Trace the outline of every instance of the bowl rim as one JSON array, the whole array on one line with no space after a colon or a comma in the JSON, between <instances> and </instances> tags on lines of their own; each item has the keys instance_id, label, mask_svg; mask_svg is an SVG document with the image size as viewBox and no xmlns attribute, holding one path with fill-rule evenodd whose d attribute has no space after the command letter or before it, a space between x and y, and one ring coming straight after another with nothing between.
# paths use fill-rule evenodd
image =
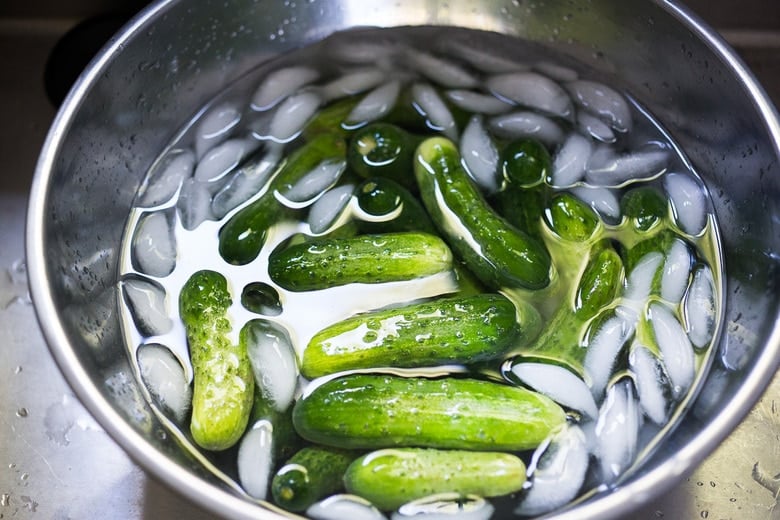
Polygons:
<instances>
[{"instance_id":1,"label":"bowl rim","mask_svg":"<svg viewBox=\"0 0 780 520\"><path fill-rule=\"evenodd\" d=\"M177 0L158 0L142 10L116 34L92 60L72 88L57 114L48 133L35 169L28 205L25 236L26 257L31 297L39 325L51 353L69 385L87 410L132 459L160 482L207 510L233 518L290 518L259 506L201 478L159 455L159 451L142 435L128 424L92 381L69 342L68 337L49 288L50 282L46 267L46 252L42 238L44 234L48 191L56 157L87 92L127 41L175 4ZM594 501L581 504L576 510L559 512L555 517L564 520L588 518L608 518L627 513L671 488L685 474L694 470L738 425L763 394L780 365L780 317L772 328L766 347L756 360L746 379L728 403L697 436L661 464ZM687 8L672 0L649 0L691 31L731 68L736 78L749 93L770 135L774 138L775 154L780 158L780 121L776 108L742 60L723 38Z\"/></svg>"}]
</instances>

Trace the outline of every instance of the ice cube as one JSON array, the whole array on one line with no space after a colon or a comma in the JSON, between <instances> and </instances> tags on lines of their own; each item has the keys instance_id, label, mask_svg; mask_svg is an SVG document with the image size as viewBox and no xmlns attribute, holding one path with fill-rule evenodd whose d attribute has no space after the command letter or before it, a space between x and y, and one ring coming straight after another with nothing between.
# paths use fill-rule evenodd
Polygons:
<instances>
[{"instance_id":1,"label":"ice cube","mask_svg":"<svg viewBox=\"0 0 780 520\"><path fill-rule=\"evenodd\" d=\"M140 204L144 207L151 207L159 205L170 200L179 189L183 181L191 176L194 170L195 162L195 155L190 149L176 149L168 152L164 158L153 166L154 170L149 177L149 182L142 195Z\"/></svg>"},{"instance_id":2,"label":"ice cube","mask_svg":"<svg viewBox=\"0 0 780 520\"><path fill-rule=\"evenodd\" d=\"M248 322L242 330L242 334L246 339L247 350L252 366L259 391L270 400L277 411L285 411L292 403L297 383L298 371L296 353L291 339L287 331L280 325L270 321L261 319L255 319Z\"/></svg>"},{"instance_id":3,"label":"ice cube","mask_svg":"<svg viewBox=\"0 0 780 520\"><path fill-rule=\"evenodd\" d=\"M612 127L621 132L628 132L632 126L632 117L630 108L624 96L612 88L597 82L586 80L575 80L565 85L575 102L580 106L608 122Z\"/></svg>"},{"instance_id":4,"label":"ice cube","mask_svg":"<svg viewBox=\"0 0 780 520\"><path fill-rule=\"evenodd\" d=\"M419 83L412 86L412 94L416 107L427 120L428 124L433 130L440 131L446 136L453 140L457 140L457 130L454 118L449 109L440 97L434 88L427 84Z\"/></svg>"},{"instance_id":5,"label":"ice cube","mask_svg":"<svg viewBox=\"0 0 780 520\"><path fill-rule=\"evenodd\" d=\"M180 362L167 347L157 344L148 344L140 346L137 352L137 359L141 377L155 402L166 412L170 413L177 423L182 423L187 417L191 404L191 387Z\"/></svg>"},{"instance_id":6,"label":"ice cube","mask_svg":"<svg viewBox=\"0 0 780 520\"><path fill-rule=\"evenodd\" d=\"M529 108L543 112L550 115L566 118L572 114L572 104L569 95L559 84L544 75L534 72L515 72L489 77L485 82L486 88L499 97Z\"/></svg>"},{"instance_id":7,"label":"ice cube","mask_svg":"<svg viewBox=\"0 0 780 520\"><path fill-rule=\"evenodd\" d=\"M177 253L176 242L172 226L172 219L169 213L164 211L157 211L140 217L134 236L132 248L133 266L141 273L156 277L165 277L175 270Z\"/></svg>"},{"instance_id":8,"label":"ice cube","mask_svg":"<svg viewBox=\"0 0 780 520\"><path fill-rule=\"evenodd\" d=\"M122 281L122 287L125 300L128 305L135 324L141 333L147 336L161 335L170 331L173 323L169 316L166 304L166 293L162 287L151 281L136 277L132 277Z\"/></svg>"},{"instance_id":9,"label":"ice cube","mask_svg":"<svg viewBox=\"0 0 780 520\"><path fill-rule=\"evenodd\" d=\"M499 157L497 148L491 137L485 129L480 116L473 116L463 132L460 144L460 152L468 172L481 188L490 194L498 189L498 177L497 173Z\"/></svg>"},{"instance_id":10,"label":"ice cube","mask_svg":"<svg viewBox=\"0 0 780 520\"><path fill-rule=\"evenodd\" d=\"M245 492L255 499L263 500L267 498L268 491L273 474L275 462L274 453L273 425L267 420L259 420L249 428L240 441L237 457L237 468L240 483Z\"/></svg>"}]
</instances>

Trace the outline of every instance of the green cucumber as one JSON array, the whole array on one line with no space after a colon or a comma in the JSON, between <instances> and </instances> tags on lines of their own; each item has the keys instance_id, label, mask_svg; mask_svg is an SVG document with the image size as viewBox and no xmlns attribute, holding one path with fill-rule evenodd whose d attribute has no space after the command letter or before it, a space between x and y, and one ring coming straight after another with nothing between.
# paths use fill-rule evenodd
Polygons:
<instances>
[{"instance_id":1,"label":"green cucumber","mask_svg":"<svg viewBox=\"0 0 780 520\"><path fill-rule=\"evenodd\" d=\"M354 192L358 207L363 214L358 214L356 222L360 230L365 233L381 233L405 231L422 231L428 233L435 234L436 230L429 217L420 203L408 190L398 183L390 179L381 177L375 177L365 181L358 186Z\"/></svg>"},{"instance_id":2,"label":"green cucumber","mask_svg":"<svg viewBox=\"0 0 780 520\"><path fill-rule=\"evenodd\" d=\"M532 187L540 184L547 179L552 169L552 161L549 153L545 146L538 141L527 139L510 142L502 151L499 158L499 165L505 183L520 187Z\"/></svg>"},{"instance_id":3,"label":"green cucumber","mask_svg":"<svg viewBox=\"0 0 780 520\"><path fill-rule=\"evenodd\" d=\"M592 208L569 193L562 193L553 197L549 207L545 214L547 224L552 231L564 240L576 242L586 242L595 234L601 222L599 216Z\"/></svg>"},{"instance_id":4,"label":"green cucumber","mask_svg":"<svg viewBox=\"0 0 780 520\"><path fill-rule=\"evenodd\" d=\"M439 137L426 139L418 148L414 168L424 206L443 235L453 249L473 272L490 288L514 288L541 289L550 283L551 259L545 247L526 233L514 227L492 210L462 166L458 150L452 141Z\"/></svg>"},{"instance_id":5,"label":"green cucumber","mask_svg":"<svg viewBox=\"0 0 780 520\"><path fill-rule=\"evenodd\" d=\"M359 454L353 451L321 446L306 446L296 453L276 472L271 484L271 491L275 504L289 511L296 512L304 511L315 502L342 489L343 485L343 477L347 469Z\"/></svg>"},{"instance_id":6,"label":"green cucumber","mask_svg":"<svg viewBox=\"0 0 780 520\"><path fill-rule=\"evenodd\" d=\"M226 313L232 302L225 276L213 271L203 270L192 275L183 286L179 299L180 315L185 327L194 374L192 405L191 431L194 441L205 449L217 451L229 448L240 439L248 423L253 402L254 378L250 362L245 347L232 344L228 336L232 325Z\"/></svg>"},{"instance_id":7,"label":"green cucumber","mask_svg":"<svg viewBox=\"0 0 780 520\"><path fill-rule=\"evenodd\" d=\"M535 448L556 428L567 421L563 410L549 398L523 388L483 380L452 378L432 379L373 374L354 374L327 381L296 402L293 411L293 423L299 434L309 441L344 448L430 447L484 451L517 451Z\"/></svg>"},{"instance_id":8,"label":"green cucumber","mask_svg":"<svg viewBox=\"0 0 780 520\"><path fill-rule=\"evenodd\" d=\"M566 368L584 377L583 363L587 349L582 344L589 322L602 310L617 298L623 286L624 275L623 262L615 250L610 245L597 245L594 250L572 294L565 297L538 337L529 347L520 349L519 353L524 360L533 360L555 364Z\"/></svg>"},{"instance_id":9,"label":"green cucumber","mask_svg":"<svg viewBox=\"0 0 780 520\"><path fill-rule=\"evenodd\" d=\"M413 136L398 126L388 123L373 123L355 132L350 142L347 155L349 165L353 171L364 178L379 177L389 178L410 189L416 186L411 169L415 150L421 138Z\"/></svg>"},{"instance_id":10,"label":"green cucumber","mask_svg":"<svg viewBox=\"0 0 780 520\"><path fill-rule=\"evenodd\" d=\"M272 252L269 258L269 273L272 280L282 287L291 291L303 291L316 290L353 283L380 283L413 279L448 271L452 269L452 253L441 239L431 234L409 232L354 236L349 238L320 238L297 244Z\"/></svg>"},{"instance_id":11,"label":"green cucumber","mask_svg":"<svg viewBox=\"0 0 780 520\"><path fill-rule=\"evenodd\" d=\"M517 323L515 307L511 301L499 294L482 294L477 296L442 299L396 308L360 314L330 326L314 335L304 352L301 367L301 373L309 379L345 370L388 366L405 368L432 366L454 363L467 364L498 358L518 342L527 342L537 320L525 314L525 323Z\"/></svg>"},{"instance_id":12,"label":"green cucumber","mask_svg":"<svg viewBox=\"0 0 780 520\"><path fill-rule=\"evenodd\" d=\"M226 262L236 265L245 265L255 259L265 243L268 229L287 215L291 211L277 201L275 192L286 192L299 180L325 160L344 160L346 151L346 144L342 137L333 133L319 133L311 140L293 152L286 163L271 181L266 191L257 199L232 216L219 231L219 253Z\"/></svg>"},{"instance_id":13,"label":"green cucumber","mask_svg":"<svg viewBox=\"0 0 780 520\"><path fill-rule=\"evenodd\" d=\"M520 491L526 479L526 467L521 459L511 454L496 452L484 452L411 448L398 448L374 451L355 460L348 468L344 477L345 487L348 492L367 499L380 510L391 511L410 501L440 493L456 493L462 496L471 495L486 497L502 496Z\"/></svg>"},{"instance_id":14,"label":"green cucumber","mask_svg":"<svg viewBox=\"0 0 780 520\"><path fill-rule=\"evenodd\" d=\"M302 133L304 138L308 141L320 134L331 134L336 133L344 137L348 137L353 131L345 127L344 122L349 114L359 102L359 97L353 96L334 102L319 110L304 128Z\"/></svg>"},{"instance_id":15,"label":"green cucumber","mask_svg":"<svg viewBox=\"0 0 780 520\"><path fill-rule=\"evenodd\" d=\"M637 231L644 232L649 230L668 216L668 200L654 187L644 186L628 190L622 198L620 204L622 214L628 219L630 223Z\"/></svg>"}]
</instances>

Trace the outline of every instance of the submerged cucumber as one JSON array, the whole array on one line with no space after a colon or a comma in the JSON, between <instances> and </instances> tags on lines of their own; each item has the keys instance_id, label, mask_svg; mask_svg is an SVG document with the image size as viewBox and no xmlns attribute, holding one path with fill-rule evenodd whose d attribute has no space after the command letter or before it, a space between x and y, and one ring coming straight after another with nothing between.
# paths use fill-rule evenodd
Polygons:
<instances>
[{"instance_id":1,"label":"submerged cucumber","mask_svg":"<svg viewBox=\"0 0 780 520\"><path fill-rule=\"evenodd\" d=\"M486 451L501 450L517 451L535 448L556 428L561 426L566 420L563 410L549 398L522 388L483 380L453 378L431 379L372 374L354 374L328 381L315 388L295 404L293 414L294 427L302 437L313 442L344 448L425 447Z\"/></svg>"},{"instance_id":2,"label":"submerged cucumber","mask_svg":"<svg viewBox=\"0 0 780 520\"><path fill-rule=\"evenodd\" d=\"M435 234L436 230L430 219L418 200L405 188L393 180L380 177L374 177L363 182L355 189L355 196L358 207L363 213L357 215L358 219L357 224L360 230L365 233L380 233L406 231L420 231Z\"/></svg>"},{"instance_id":3,"label":"submerged cucumber","mask_svg":"<svg viewBox=\"0 0 780 520\"><path fill-rule=\"evenodd\" d=\"M192 403L191 434L196 443L207 450L223 450L229 448L239 440L247 425L253 403L254 381L251 365L245 348L231 343L228 334L231 330L231 324L226 314L232 302L225 277L217 272L204 270L194 273L182 288L179 299L180 315L185 326L194 374L194 383Z\"/></svg>"},{"instance_id":4,"label":"submerged cucumber","mask_svg":"<svg viewBox=\"0 0 780 520\"><path fill-rule=\"evenodd\" d=\"M359 175L365 178L376 177L384 177L389 178L409 188L415 187L414 178L410 171L415 149L421 138L413 136L397 126L389 123L373 123L359 130L353 135L349 145L348 156L349 166Z\"/></svg>"},{"instance_id":5,"label":"submerged cucumber","mask_svg":"<svg viewBox=\"0 0 780 520\"><path fill-rule=\"evenodd\" d=\"M272 481L271 488L272 495L275 503L286 510L294 512L304 511L313 503L343 488L343 477L349 465L354 461L359 454L353 451L321 446L308 446L303 448L291 457L277 472Z\"/></svg>"},{"instance_id":6,"label":"submerged cucumber","mask_svg":"<svg viewBox=\"0 0 780 520\"><path fill-rule=\"evenodd\" d=\"M485 284L493 288L516 288L541 289L549 284L551 263L550 257L544 246L526 233L515 228L491 209L462 166L457 149L453 142L439 136L425 140L418 148L414 168L424 206L453 249Z\"/></svg>"},{"instance_id":7,"label":"submerged cucumber","mask_svg":"<svg viewBox=\"0 0 780 520\"><path fill-rule=\"evenodd\" d=\"M561 193L552 199L549 209L545 214L548 225L552 231L565 240L576 242L585 242L593 236L600 223L599 216L592 208L569 193Z\"/></svg>"},{"instance_id":8,"label":"submerged cucumber","mask_svg":"<svg viewBox=\"0 0 780 520\"><path fill-rule=\"evenodd\" d=\"M628 219L633 227L639 231L647 231L657 224L665 219L668 215L668 200L655 188L647 186L630 189L622 198L620 202L621 210L622 214Z\"/></svg>"},{"instance_id":9,"label":"submerged cucumber","mask_svg":"<svg viewBox=\"0 0 780 520\"><path fill-rule=\"evenodd\" d=\"M517 323L515 307L505 296L494 294L483 294L478 296L443 299L391 309L361 314L335 324L317 333L309 343L303 355L301 370L304 376L311 378L345 370L388 366L397 367L422 367L452 363L465 364L497 358L518 342L526 342L535 334L538 317L526 313L521 316L523 322Z\"/></svg>"},{"instance_id":10,"label":"submerged cucumber","mask_svg":"<svg viewBox=\"0 0 780 520\"><path fill-rule=\"evenodd\" d=\"M322 238L296 244L273 252L269 258L269 273L272 280L284 288L293 291L303 291L316 290L353 283L380 283L413 279L448 271L452 268L452 253L444 242L436 236L424 233L409 232L368 235L337 239Z\"/></svg>"},{"instance_id":11,"label":"submerged cucumber","mask_svg":"<svg viewBox=\"0 0 780 520\"><path fill-rule=\"evenodd\" d=\"M344 160L346 151L346 144L341 136L331 133L321 133L292 153L287 162L271 181L266 191L256 200L233 215L219 231L219 253L226 262L236 265L245 265L255 259L265 243L267 233L269 228L291 211L277 201L275 192L285 192L324 160Z\"/></svg>"},{"instance_id":12,"label":"submerged cucumber","mask_svg":"<svg viewBox=\"0 0 780 520\"><path fill-rule=\"evenodd\" d=\"M410 501L439 493L456 493L462 496L472 494L484 497L492 497L510 494L521 490L525 481L526 468L522 460L511 454L496 452L484 452L411 448L394 448L372 452L357 459L347 469L344 480L347 491L368 500L381 510L393 510Z\"/></svg>"}]
</instances>

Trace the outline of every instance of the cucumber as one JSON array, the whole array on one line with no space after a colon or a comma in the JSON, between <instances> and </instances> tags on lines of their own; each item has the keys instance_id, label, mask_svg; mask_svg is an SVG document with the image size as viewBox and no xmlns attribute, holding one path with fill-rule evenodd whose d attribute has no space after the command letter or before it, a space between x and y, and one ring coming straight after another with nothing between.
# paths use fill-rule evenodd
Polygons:
<instances>
[{"instance_id":1,"label":"cucumber","mask_svg":"<svg viewBox=\"0 0 780 520\"><path fill-rule=\"evenodd\" d=\"M520 491L526 479L526 467L522 460L508 453L410 448L397 448L374 451L355 460L348 468L344 477L345 486L348 492L365 498L381 510L392 511L410 501L440 493L455 493L462 496L473 495L492 497L505 495Z\"/></svg>"},{"instance_id":2,"label":"cucumber","mask_svg":"<svg viewBox=\"0 0 780 520\"><path fill-rule=\"evenodd\" d=\"M379 177L385 177L393 180L409 189L417 187L411 171L415 149L421 138L413 136L397 126L389 123L373 123L355 132L350 141L347 156L349 165L353 171L364 178Z\"/></svg>"},{"instance_id":3,"label":"cucumber","mask_svg":"<svg viewBox=\"0 0 780 520\"><path fill-rule=\"evenodd\" d=\"M302 133L305 140L310 140L321 134L329 134L336 133L346 138L353 132L343 124L349 114L359 102L358 96L352 96L334 102L326 106L317 112L304 128Z\"/></svg>"},{"instance_id":4,"label":"cucumber","mask_svg":"<svg viewBox=\"0 0 780 520\"><path fill-rule=\"evenodd\" d=\"M192 405L191 431L194 441L204 449L216 451L229 448L239 440L247 425L253 403L254 381L251 365L245 348L232 344L228 335L232 327L226 313L232 302L225 277L214 271L203 270L192 275L183 286L179 299L180 315L185 327L194 374Z\"/></svg>"},{"instance_id":5,"label":"cucumber","mask_svg":"<svg viewBox=\"0 0 780 520\"><path fill-rule=\"evenodd\" d=\"M494 289L520 287L530 289L540 289L549 285L551 264L550 256L543 245L524 232L514 227L492 210L462 167L458 150L452 141L438 136L424 141L417 149L414 169L423 203L434 222L450 245L472 271L488 286Z\"/></svg>"},{"instance_id":6,"label":"cucumber","mask_svg":"<svg viewBox=\"0 0 780 520\"><path fill-rule=\"evenodd\" d=\"M549 207L545 214L548 226L552 231L564 240L576 242L586 242L594 235L600 224L600 219L598 215L592 208L569 193L562 193L553 197Z\"/></svg>"},{"instance_id":7,"label":"cucumber","mask_svg":"<svg viewBox=\"0 0 780 520\"><path fill-rule=\"evenodd\" d=\"M499 158L499 163L504 182L519 187L531 187L539 185L547 179L550 174L552 161L549 153L545 146L538 141L526 139L510 142L502 151Z\"/></svg>"},{"instance_id":8,"label":"cucumber","mask_svg":"<svg viewBox=\"0 0 780 520\"><path fill-rule=\"evenodd\" d=\"M668 216L668 201L657 189L648 186L644 186L628 190L622 198L620 204L622 214L628 219L630 223L637 231L644 232L649 230Z\"/></svg>"},{"instance_id":9,"label":"cucumber","mask_svg":"<svg viewBox=\"0 0 780 520\"><path fill-rule=\"evenodd\" d=\"M359 454L353 451L321 446L306 446L296 453L276 472L271 484L271 491L275 504L291 512L297 512L304 511L315 502L340 490L343 486L343 477L347 469Z\"/></svg>"},{"instance_id":10,"label":"cucumber","mask_svg":"<svg viewBox=\"0 0 780 520\"><path fill-rule=\"evenodd\" d=\"M453 378L431 379L372 374L353 374L327 381L296 402L293 411L293 423L299 434L309 441L344 448L430 447L484 451L518 451L534 448L546 439L549 433L566 422L564 411L547 397L522 388L482 380Z\"/></svg>"},{"instance_id":11,"label":"cucumber","mask_svg":"<svg viewBox=\"0 0 780 520\"><path fill-rule=\"evenodd\" d=\"M219 231L219 252L223 259L232 265L245 265L255 259L265 243L268 229L289 214L290 210L277 201L275 192L285 192L304 176L325 160L344 160L346 151L346 144L342 137L333 133L319 133L311 140L293 152L286 163L271 181L266 191L257 199L233 215Z\"/></svg>"},{"instance_id":12,"label":"cucumber","mask_svg":"<svg viewBox=\"0 0 780 520\"><path fill-rule=\"evenodd\" d=\"M563 300L535 341L529 347L520 349L519 353L523 361L533 360L561 365L584 378L583 363L587 349L582 343L589 322L603 309L614 301L621 291L625 274L621 258L611 246L602 244L596 246L572 294Z\"/></svg>"},{"instance_id":13,"label":"cucumber","mask_svg":"<svg viewBox=\"0 0 780 520\"><path fill-rule=\"evenodd\" d=\"M354 192L358 207L364 213L356 215L358 228L364 233L381 233L407 231L422 231L427 233L436 234L436 230L431 220L418 200L408 190L398 183L390 179L379 177L375 177L365 181L358 186Z\"/></svg>"},{"instance_id":14,"label":"cucumber","mask_svg":"<svg viewBox=\"0 0 780 520\"><path fill-rule=\"evenodd\" d=\"M371 234L345 238L320 238L297 244L272 252L269 258L269 274L272 280L282 287L291 291L305 291L322 289L354 283L379 283L408 280L448 271L452 268L452 253L444 242L437 236L423 233L408 232L404 233Z\"/></svg>"},{"instance_id":15,"label":"cucumber","mask_svg":"<svg viewBox=\"0 0 780 520\"><path fill-rule=\"evenodd\" d=\"M442 299L403 307L360 314L330 326L314 335L304 352L301 367L302 374L309 379L332 373L346 370L387 366L408 368L440 365L452 363L467 364L498 358L518 342L527 342L537 320L525 314L523 323L517 323L515 307L510 300L499 294L482 294L477 296Z\"/></svg>"}]
</instances>

